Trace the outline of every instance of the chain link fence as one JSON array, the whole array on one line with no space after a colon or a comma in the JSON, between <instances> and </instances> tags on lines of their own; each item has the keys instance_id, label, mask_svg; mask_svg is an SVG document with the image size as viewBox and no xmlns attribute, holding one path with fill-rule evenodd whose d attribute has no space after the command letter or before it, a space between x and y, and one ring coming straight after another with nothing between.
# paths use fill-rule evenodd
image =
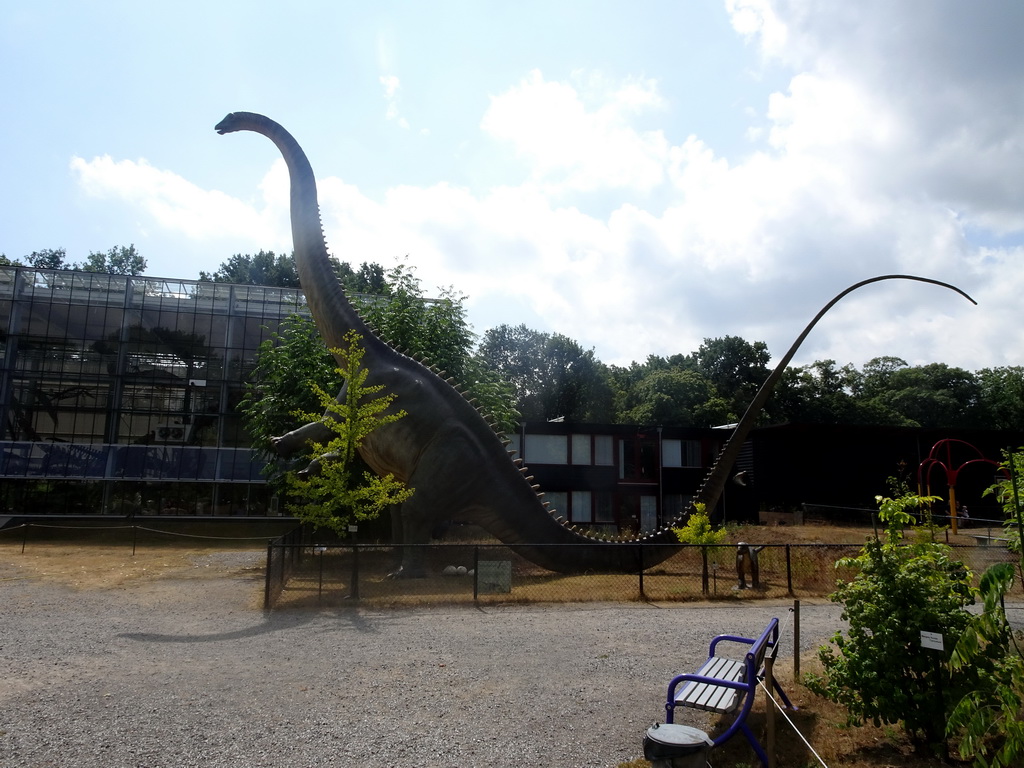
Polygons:
<instances>
[{"instance_id":1,"label":"chain link fence","mask_svg":"<svg viewBox=\"0 0 1024 768\"><path fill-rule=\"evenodd\" d=\"M390 546L346 544L315 544L308 537L304 543L277 541L269 545L265 608L343 605L354 600L382 607L445 603L501 603L635 601L665 602L733 598L823 597L835 590L838 581L852 579L853 570L837 566L837 560L858 555L861 544L772 544L754 547L748 560L735 545L706 546L636 544L642 562L658 563L631 574L597 572L565 574L545 570L519 555L516 547L497 544L443 544L421 545L427 570L425 578L390 578L399 565L400 549ZM993 562L1016 562L1004 546L956 547L956 554L977 577ZM664 547L673 551L666 560Z\"/></svg>"}]
</instances>

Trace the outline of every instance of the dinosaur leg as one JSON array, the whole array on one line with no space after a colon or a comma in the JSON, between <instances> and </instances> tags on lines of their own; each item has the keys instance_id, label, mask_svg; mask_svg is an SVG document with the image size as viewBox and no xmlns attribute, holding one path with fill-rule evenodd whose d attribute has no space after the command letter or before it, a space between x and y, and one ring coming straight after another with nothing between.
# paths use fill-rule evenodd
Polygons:
<instances>
[{"instance_id":1,"label":"dinosaur leg","mask_svg":"<svg viewBox=\"0 0 1024 768\"><path fill-rule=\"evenodd\" d=\"M433 521L422 506L414 502L415 494L413 498L401 505L393 520L396 524L396 538L401 559L400 564L396 570L389 574L389 578L424 578L427 574L425 563L425 549L422 545L429 544Z\"/></svg>"},{"instance_id":2,"label":"dinosaur leg","mask_svg":"<svg viewBox=\"0 0 1024 768\"><path fill-rule=\"evenodd\" d=\"M400 572L405 551L401 515L402 504L391 504L388 509L391 520L392 540L393 546L391 568L388 575L392 577Z\"/></svg>"},{"instance_id":3,"label":"dinosaur leg","mask_svg":"<svg viewBox=\"0 0 1024 768\"><path fill-rule=\"evenodd\" d=\"M425 555L426 548L439 524L466 511L458 502L472 495L466 481L473 477L472 471L461 458L466 455L462 442L457 437L444 440L438 439L430 450L424 452L415 470L405 484L415 490L411 498L402 504L397 516L395 529L400 535L402 554L402 566L393 576L404 578L420 578L426 575Z\"/></svg>"}]
</instances>

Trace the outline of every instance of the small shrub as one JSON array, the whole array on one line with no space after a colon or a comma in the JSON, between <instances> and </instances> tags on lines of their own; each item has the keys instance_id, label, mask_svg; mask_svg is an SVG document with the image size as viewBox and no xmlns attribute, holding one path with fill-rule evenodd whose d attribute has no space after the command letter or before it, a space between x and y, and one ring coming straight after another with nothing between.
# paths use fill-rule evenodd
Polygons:
<instances>
[{"instance_id":1,"label":"small shrub","mask_svg":"<svg viewBox=\"0 0 1024 768\"><path fill-rule=\"evenodd\" d=\"M930 501L926 498L908 494L895 498L878 497L879 517L887 525L883 538L868 541L857 557L840 560L836 566L852 567L856 573L852 581L840 585L830 598L845 607L841 617L849 622L848 632L834 635L834 647L824 646L818 654L824 668L823 677L808 675L807 686L813 691L846 707L852 725L900 723L918 750L928 749L944 755L947 751L943 728L956 701L977 682L972 669L950 670L946 665L952 648L968 625L971 616L963 609L974 602L969 572L946 545L922 539L908 546L902 542L902 528L914 524L910 510ZM946 652L921 648L921 631L939 632L944 636Z\"/></svg>"},{"instance_id":2,"label":"small shrub","mask_svg":"<svg viewBox=\"0 0 1024 768\"><path fill-rule=\"evenodd\" d=\"M689 517L685 526L672 529L679 541L684 544L700 545L702 560L702 592L707 595L709 588L708 547L713 547L717 557L720 545L724 543L728 537L729 531L723 527L715 528L711 523L705 509L705 505L698 503Z\"/></svg>"}]
</instances>

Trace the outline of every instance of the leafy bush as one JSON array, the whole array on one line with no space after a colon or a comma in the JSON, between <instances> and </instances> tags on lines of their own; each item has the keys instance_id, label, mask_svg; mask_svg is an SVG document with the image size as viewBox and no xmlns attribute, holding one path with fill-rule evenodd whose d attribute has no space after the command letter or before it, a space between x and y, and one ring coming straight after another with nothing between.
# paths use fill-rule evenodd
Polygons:
<instances>
[{"instance_id":1,"label":"leafy bush","mask_svg":"<svg viewBox=\"0 0 1024 768\"><path fill-rule=\"evenodd\" d=\"M312 443L312 463L319 471L309 473L304 480L290 474L288 479L293 492L303 503L289 503L288 510L305 522L343 534L351 523L374 519L390 505L399 504L409 499L413 492L390 473L380 477L362 466L357 453L365 438L378 428L407 416L406 411L393 409L394 394L382 394L383 385L366 385L368 372L361 364L363 353L359 334L351 330L345 337L348 347L331 351L344 365L337 370L346 380L344 398L340 401L315 383L311 385L318 396L321 405L331 416L323 421L335 435L327 444ZM297 413L309 422L323 419L317 412Z\"/></svg>"},{"instance_id":2,"label":"leafy bush","mask_svg":"<svg viewBox=\"0 0 1024 768\"><path fill-rule=\"evenodd\" d=\"M955 672L972 669L978 673L978 685L961 699L955 708L947 726L947 734L960 736L960 755L972 759L978 768L1009 768L1024 762L1024 634L1012 632L1002 601L1014 584L1014 563L997 563L989 568L981 579L980 589L983 599L983 611L975 617L955 648L949 666ZM1007 515L1005 527L1011 551L1020 555L1024 517L1021 505L1021 473L1024 468L1024 452L1007 453L1002 466L1008 477L987 490L998 497ZM1017 565L1024 571L1024 556Z\"/></svg>"},{"instance_id":3,"label":"leafy bush","mask_svg":"<svg viewBox=\"0 0 1024 768\"><path fill-rule=\"evenodd\" d=\"M971 618L964 608L974 602L969 573L947 545L924 540L903 544L903 528L914 523L909 510L930 502L928 498L907 494L894 498L877 497L880 518L886 525L884 536L867 542L857 557L840 560L836 566L853 568L857 573L851 582L840 584L830 599L844 605L843 618L849 622L848 632L834 635L834 647L824 646L818 654L824 666L824 676L808 675L807 686L813 691L848 708L850 725L900 723L916 747L945 754L944 725L953 706L977 681L976 671L968 668L952 670L945 663ZM922 649L920 631L941 632L947 651Z\"/></svg>"},{"instance_id":4,"label":"leafy bush","mask_svg":"<svg viewBox=\"0 0 1024 768\"><path fill-rule=\"evenodd\" d=\"M672 529L679 541L684 544L700 545L702 558L702 593L707 594L709 590L708 559L708 547L716 547L724 543L728 535L727 529L723 527L715 528L711 523L704 504L697 503L694 510L689 517L685 526Z\"/></svg>"}]
</instances>

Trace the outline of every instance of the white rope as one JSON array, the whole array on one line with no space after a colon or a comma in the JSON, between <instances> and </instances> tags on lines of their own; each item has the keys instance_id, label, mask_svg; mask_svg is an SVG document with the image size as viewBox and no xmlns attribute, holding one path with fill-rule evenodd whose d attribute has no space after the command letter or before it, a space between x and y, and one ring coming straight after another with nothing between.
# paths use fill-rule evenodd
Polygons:
<instances>
[{"instance_id":1,"label":"white rope","mask_svg":"<svg viewBox=\"0 0 1024 768\"><path fill-rule=\"evenodd\" d=\"M133 529L172 536L187 538L228 541L266 541L271 537L265 536L250 537L212 536L183 533L161 530L138 525L98 526L81 526L57 525L34 523L28 523L0 531L0 533L31 527L58 530L81 530L86 531L119 530Z\"/></svg>"},{"instance_id":2,"label":"white rope","mask_svg":"<svg viewBox=\"0 0 1024 768\"><path fill-rule=\"evenodd\" d=\"M828 766L803 735L776 700L766 686L763 679L758 682L765 691L770 701L783 716L810 751L818 761L824 768L828 768Z\"/></svg>"}]
</instances>

